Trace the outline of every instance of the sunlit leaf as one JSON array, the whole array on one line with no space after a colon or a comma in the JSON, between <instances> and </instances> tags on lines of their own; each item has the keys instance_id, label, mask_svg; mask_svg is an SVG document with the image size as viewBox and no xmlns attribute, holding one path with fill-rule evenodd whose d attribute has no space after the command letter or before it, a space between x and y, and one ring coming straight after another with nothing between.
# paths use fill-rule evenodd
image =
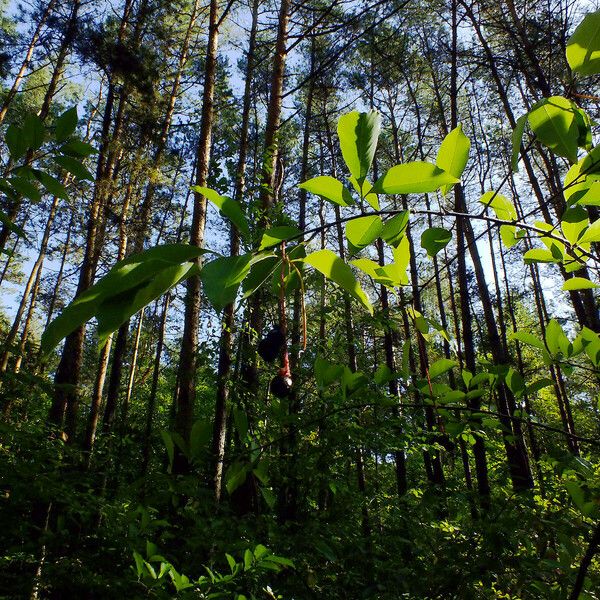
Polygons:
<instances>
[{"instance_id":1,"label":"sunlit leaf","mask_svg":"<svg viewBox=\"0 0 600 600\"><path fill-rule=\"evenodd\" d=\"M418 161L392 166L384 175L377 180L373 187L376 193L397 194L423 193L436 191L446 184L454 184L459 182L459 179L446 172L437 166L430 163Z\"/></svg>"},{"instance_id":2,"label":"sunlit leaf","mask_svg":"<svg viewBox=\"0 0 600 600\"><path fill-rule=\"evenodd\" d=\"M381 116L376 111L364 112L354 111L339 117L337 129L342 155L350 173L361 185L368 173L372 163L377 145L381 123Z\"/></svg>"},{"instance_id":3,"label":"sunlit leaf","mask_svg":"<svg viewBox=\"0 0 600 600\"><path fill-rule=\"evenodd\" d=\"M319 176L302 183L298 187L341 206L350 206L353 202L351 193L341 182L334 178L329 176Z\"/></svg>"},{"instance_id":4,"label":"sunlit leaf","mask_svg":"<svg viewBox=\"0 0 600 600\"><path fill-rule=\"evenodd\" d=\"M585 16L583 20L575 30L572 36L568 39L566 52L567 60L572 70L583 75L591 75L600 72L600 11L596 11Z\"/></svg>"},{"instance_id":5,"label":"sunlit leaf","mask_svg":"<svg viewBox=\"0 0 600 600\"><path fill-rule=\"evenodd\" d=\"M351 268L339 257L332 250L324 249L315 252L307 256L303 261L312 266L324 275L360 301L371 314L373 314L373 308L368 298L353 274Z\"/></svg>"},{"instance_id":6,"label":"sunlit leaf","mask_svg":"<svg viewBox=\"0 0 600 600\"><path fill-rule=\"evenodd\" d=\"M193 191L203 196L217 207L222 215L230 220L238 229L243 236L250 236L250 230L245 216L239 203L226 196L223 196L214 190L203 186L191 186Z\"/></svg>"}]
</instances>

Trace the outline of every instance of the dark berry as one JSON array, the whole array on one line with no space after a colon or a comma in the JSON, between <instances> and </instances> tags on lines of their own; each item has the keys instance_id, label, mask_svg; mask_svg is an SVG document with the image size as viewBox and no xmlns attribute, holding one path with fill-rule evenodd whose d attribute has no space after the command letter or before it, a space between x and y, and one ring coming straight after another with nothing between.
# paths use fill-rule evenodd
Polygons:
<instances>
[{"instance_id":1,"label":"dark berry","mask_svg":"<svg viewBox=\"0 0 600 600\"><path fill-rule=\"evenodd\" d=\"M285 338L281 330L277 325L274 328L270 330L266 336L259 342L257 350L259 355L267 362L271 362L275 360L279 354L285 341Z\"/></svg>"},{"instance_id":2,"label":"dark berry","mask_svg":"<svg viewBox=\"0 0 600 600\"><path fill-rule=\"evenodd\" d=\"M270 384L270 390L272 394L278 398L282 399L287 397L290 393L292 388L292 381L291 377L278 374L272 380Z\"/></svg>"}]
</instances>

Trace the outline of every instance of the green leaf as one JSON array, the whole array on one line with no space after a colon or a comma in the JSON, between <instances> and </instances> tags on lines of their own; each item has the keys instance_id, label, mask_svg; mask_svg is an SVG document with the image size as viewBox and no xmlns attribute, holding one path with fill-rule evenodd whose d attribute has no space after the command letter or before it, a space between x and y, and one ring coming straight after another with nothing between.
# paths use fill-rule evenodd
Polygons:
<instances>
[{"instance_id":1,"label":"green leaf","mask_svg":"<svg viewBox=\"0 0 600 600\"><path fill-rule=\"evenodd\" d=\"M383 229L383 223L378 215L362 217L348 221L346 225L346 237L352 249L360 250L372 243L381 233Z\"/></svg>"},{"instance_id":2,"label":"green leaf","mask_svg":"<svg viewBox=\"0 0 600 600\"><path fill-rule=\"evenodd\" d=\"M44 171L34 170L34 175L42 184L44 186L48 193L64 200L68 200L69 198L68 192L66 188L59 180L45 172Z\"/></svg>"},{"instance_id":3,"label":"green leaf","mask_svg":"<svg viewBox=\"0 0 600 600\"><path fill-rule=\"evenodd\" d=\"M341 182L334 178L329 176L319 176L302 183L298 187L341 206L345 207L351 205L353 201L351 193Z\"/></svg>"},{"instance_id":4,"label":"green leaf","mask_svg":"<svg viewBox=\"0 0 600 600\"><path fill-rule=\"evenodd\" d=\"M222 215L227 218L237 227L241 234L247 237L250 235L250 230L245 216L239 203L228 197L220 195L217 191L201 186L191 186L193 191L203 196L217 207Z\"/></svg>"},{"instance_id":5,"label":"green leaf","mask_svg":"<svg viewBox=\"0 0 600 600\"><path fill-rule=\"evenodd\" d=\"M512 134L512 156L511 165L514 172L518 171L518 166L520 150L525 127L528 120L528 115L526 114L518 118Z\"/></svg>"},{"instance_id":6,"label":"green leaf","mask_svg":"<svg viewBox=\"0 0 600 600\"><path fill-rule=\"evenodd\" d=\"M23 135L23 131L18 127L13 124L11 124L8 128L5 135L5 141L8 147L12 159L17 160L25 154L28 148L26 137Z\"/></svg>"},{"instance_id":7,"label":"green leaf","mask_svg":"<svg viewBox=\"0 0 600 600\"><path fill-rule=\"evenodd\" d=\"M238 432L240 440L244 441L248 432L248 420L246 412L242 409L234 405L233 410L233 417L236 429Z\"/></svg>"},{"instance_id":8,"label":"green leaf","mask_svg":"<svg viewBox=\"0 0 600 600\"><path fill-rule=\"evenodd\" d=\"M55 156L54 161L63 168L74 176L79 180L88 180L93 181L94 179L93 175L86 169L80 161L72 157L66 156Z\"/></svg>"},{"instance_id":9,"label":"green leaf","mask_svg":"<svg viewBox=\"0 0 600 600\"><path fill-rule=\"evenodd\" d=\"M373 308L368 298L360 286L350 268L343 260L330 250L324 249L315 252L307 256L303 261L312 266L324 275L360 301L371 314L373 314Z\"/></svg>"},{"instance_id":10,"label":"green leaf","mask_svg":"<svg viewBox=\"0 0 600 600\"><path fill-rule=\"evenodd\" d=\"M279 226L268 229L264 232L259 249L259 251L279 244L283 241L299 236L302 232L299 228L292 226Z\"/></svg>"},{"instance_id":11,"label":"green leaf","mask_svg":"<svg viewBox=\"0 0 600 600\"><path fill-rule=\"evenodd\" d=\"M400 213L387 220L384 224L381 233L381 238L392 247L397 247L404 236L409 220L409 211L405 210Z\"/></svg>"},{"instance_id":12,"label":"green leaf","mask_svg":"<svg viewBox=\"0 0 600 600\"><path fill-rule=\"evenodd\" d=\"M387 383L393 379L394 379L394 375L390 368L384 363L381 363L378 367L374 375L374 380L376 384L381 385Z\"/></svg>"},{"instance_id":13,"label":"green leaf","mask_svg":"<svg viewBox=\"0 0 600 600\"><path fill-rule=\"evenodd\" d=\"M577 163L577 156L579 132L575 112L576 106L569 100L561 96L554 96L537 102L528 115L528 121L538 140L558 155L568 158L571 163Z\"/></svg>"},{"instance_id":14,"label":"green leaf","mask_svg":"<svg viewBox=\"0 0 600 600\"><path fill-rule=\"evenodd\" d=\"M169 432L165 430L161 430L160 433L164 443L168 458L169 462L169 473L172 468L173 463L174 459L174 452L175 448L173 440Z\"/></svg>"},{"instance_id":15,"label":"green leaf","mask_svg":"<svg viewBox=\"0 0 600 600\"><path fill-rule=\"evenodd\" d=\"M554 383L551 379L543 378L527 386L527 394L534 394L546 387L554 385Z\"/></svg>"},{"instance_id":16,"label":"green leaf","mask_svg":"<svg viewBox=\"0 0 600 600\"><path fill-rule=\"evenodd\" d=\"M281 263L281 259L277 256L270 255L264 258L264 259L254 263L251 266L250 272L243 281L242 285L243 297L244 299L248 297L267 281L268 281L271 275L276 269L280 269Z\"/></svg>"},{"instance_id":17,"label":"green leaf","mask_svg":"<svg viewBox=\"0 0 600 600\"><path fill-rule=\"evenodd\" d=\"M64 141L75 132L78 122L77 107L72 107L60 115L55 122L55 138L59 143Z\"/></svg>"},{"instance_id":18,"label":"green leaf","mask_svg":"<svg viewBox=\"0 0 600 600\"><path fill-rule=\"evenodd\" d=\"M433 257L449 243L452 237L451 232L443 228L433 227L424 231L421 237L421 247L425 249L430 257Z\"/></svg>"},{"instance_id":19,"label":"green leaf","mask_svg":"<svg viewBox=\"0 0 600 600\"><path fill-rule=\"evenodd\" d=\"M589 225L589 226L585 231L579 241L580 243L593 242L600 242L600 219L598 219Z\"/></svg>"},{"instance_id":20,"label":"green leaf","mask_svg":"<svg viewBox=\"0 0 600 600\"><path fill-rule=\"evenodd\" d=\"M354 111L339 118L337 129L342 155L351 175L362 185L372 164L379 136L381 121L380 115L374 110L367 113Z\"/></svg>"},{"instance_id":21,"label":"green leaf","mask_svg":"<svg viewBox=\"0 0 600 600\"><path fill-rule=\"evenodd\" d=\"M396 194L425 193L434 191L445 185L459 183L459 179L444 171L435 165L426 162L418 161L393 166L381 177L377 180L373 187L375 193Z\"/></svg>"},{"instance_id":22,"label":"green leaf","mask_svg":"<svg viewBox=\"0 0 600 600\"><path fill-rule=\"evenodd\" d=\"M230 495L245 482L248 471L248 464L240 462L235 462L228 468L226 476L226 489Z\"/></svg>"},{"instance_id":23,"label":"green leaf","mask_svg":"<svg viewBox=\"0 0 600 600\"><path fill-rule=\"evenodd\" d=\"M572 345L558 322L555 319L551 319L546 326L546 332L545 336L546 344L551 355L555 357L561 354L565 358L570 356L572 352Z\"/></svg>"},{"instance_id":24,"label":"green leaf","mask_svg":"<svg viewBox=\"0 0 600 600\"><path fill-rule=\"evenodd\" d=\"M0 222L5 226L11 231L20 237L27 238L26 234L23 229L14 223L4 211L0 210Z\"/></svg>"},{"instance_id":25,"label":"green leaf","mask_svg":"<svg viewBox=\"0 0 600 600\"><path fill-rule=\"evenodd\" d=\"M513 221L517 219L517 213L513 203L505 196L496 192L489 191L482 195L479 201L481 203L492 208L497 218L502 220Z\"/></svg>"},{"instance_id":26,"label":"green leaf","mask_svg":"<svg viewBox=\"0 0 600 600\"><path fill-rule=\"evenodd\" d=\"M30 181L22 177L13 177L8 180L13 188L15 189L18 194L31 200L34 202L39 202L41 198L41 194L37 187Z\"/></svg>"},{"instance_id":27,"label":"green leaf","mask_svg":"<svg viewBox=\"0 0 600 600\"><path fill-rule=\"evenodd\" d=\"M204 292L211 303L216 312L222 311L225 306L233 302L236 298L239 286L250 270L252 254L248 253L240 256L222 257L216 259L204 265L200 274Z\"/></svg>"},{"instance_id":28,"label":"green leaf","mask_svg":"<svg viewBox=\"0 0 600 600\"><path fill-rule=\"evenodd\" d=\"M513 333L509 336L511 340L516 340L539 349L544 350L545 346L543 341L532 334L522 331L518 331Z\"/></svg>"},{"instance_id":29,"label":"green leaf","mask_svg":"<svg viewBox=\"0 0 600 600\"><path fill-rule=\"evenodd\" d=\"M565 210L561 218L561 229L564 236L571 244L576 244L589 223L587 211L582 207L577 205L566 210Z\"/></svg>"},{"instance_id":30,"label":"green leaf","mask_svg":"<svg viewBox=\"0 0 600 600\"><path fill-rule=\"evenodd\" d=\"M525 384L523 379L520 373L513 368L509 368L509 369L505 377L505 381L509 389L518 397L522 395L525 390Z\"/></svg>"},{"instance_id":31,"label":"green leaf","mask_svg":"<svg viewBox=\"0 0 600 600\"><path fill-rule=\"evenodd\" d=\"M460 179L468 161L470 146L470 141L462 130L462 125L459 125L446 135L439 149L436 159L436 165L454 177ZM442 193L446 194L452 186L449 184L442 187Z\"/></svg>"},{"instance_id":32,"label":"green leaf","mask_svg":"<svg viewBox=\"0 0 600 600\"><path fill-rule=\"evenodd\" d=\"M248 549L246 549L244 555L244 569L245 571L249 570L252 566L254 559L252 552Z\"/></svg>"},{"instance_id":33,"label":"green leaf","mask_svg":"<svg viewBox=\"0 0 600 600\"><path fill-rule=\"evenodd\" d=\"M60 148L60 152L67 155L76 157L80 157L85 158L93 154L97 153L97 149L89 143L84 142L80 140L73 140L69 142L64 144Z\"/></svg>"},{"instance_id":34,"label":"green leaf","mask_svg":"<svg viewBox=\"0 0 600 600\"><path fill-rule=\"evenodd\" d=\"M521 238L517 232L517 228L515 226L507 225L500 225L500 236L502 241L507 248L511 248L517 244Z\"/></svg>"},{"instance_id":35,"label":"green leaf","mask_svg":"<svg viewBox=\"0 0 600 600\"><path fill-rule=\"evenodd\" d=\"M599 285L593 282L588 279L581 277L573 277L567 280L566 280L562 287L562 290L567 291L587 289L594 289L600 287Z\"/></svg>"},{"instance_id":36,"label":"green leaf","mask_svg":"<svg viewBox=\"0 0 600 600\"><path fill-rule=\"evenodd\" d=\"M94 285L84 292L65 308L59 316L51 322L42 335L41 346L44 353L48 353L65 337L97 314L102 304L111 298L115 298L124 292L132 290L136 293L142 289L143 284L156 277L162 270L188 262L204 254L209 251L197 247L184 244L168 244L154 247L118 263L102 278Z\"/></svg>"},{"instance_id":37,"label":"green leaf","mask_svg":"<svg viewBox=\"0 0 600 600\"><path fill-rule=\"evenodd\" d=\"M314 364L314 370L315 378L319 387L322 388L326 387L339 380L344 372L344 366L336 363L333 363L321 357L317 357Z\"/></svg>"},{"instance_id":38,"label":"green leaf","mask_svg":"<svg viewBox=\"0 0 600 600\"><path fill-rule=\"evenodd\" d=\"M35 114L30 114L25 117L22 132L27 144L28 149L36 150L42 146L44 140L45 130L42 120Z\"/></svg>"},{"instance_id":39,"label":"green leaf","mask_svg":"<svg viewBox=\"0 0 600 600\"><path fill-rule=\"evenodd\" d=\"M115 331L133 315L176 285L198 271L195 263L187 262L180 265L168 266L156 272L150 280L133 289L129 289L119 294L110 296L101 303L95 313L98 323L98 343L100 348L104 346L110 335Z\"/></svg>"},{"instance_id":40,"label":"green leaf","mask_svg":"<svg viewBox=\"0 0 600 600\"><path fill-rule=\"evenodd\" d=\"M600 72L600 10L586 15L567 42L567 46L566 53L567 61L572 70L586 76L598 73Z\"/></svg>"},{"instance_id":41,"label":"green leaf","mask_svg":"<svg viewBox=\"0 0 600 600\"><path fill-rule=\"evenodd\" d=\"M448 359L444 358L436 361L430 365L429 370L429 376L432 380L445 373L455 367L458 366L458 362Z\"/></svg>"},{"instance_id":42,"label":"green leaf","mask_svg":"<svg viewBox=\"0 0 600 600\"><path fill-rule=\"evenodd\" d=\"M554 255L551 251L544 249L531 249L524 254L523 257L525 264L538 263L554 263L559 262L562 260L554 256Z\"/></svg>"}]
</instances>

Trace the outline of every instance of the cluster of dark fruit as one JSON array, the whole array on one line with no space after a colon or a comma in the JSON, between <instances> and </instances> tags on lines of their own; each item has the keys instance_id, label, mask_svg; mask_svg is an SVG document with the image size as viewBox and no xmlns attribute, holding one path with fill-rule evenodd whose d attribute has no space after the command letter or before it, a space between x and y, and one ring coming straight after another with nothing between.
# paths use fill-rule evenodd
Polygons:
<instances>
[{"instance_id":1,"label":"cluster of dark fruit","mask_svg":"<svg viewBox=\"0 0 600 600\"><path fill-rule=\"evenodd\" d=\"M258 354L267 362L273 362L279 355L285 343L285 337L280 327L275 325L258 344ZM270 388L271 393L278 398L286 398L290 394L292 386L292 381L287 364L287 358L286 356L285 365L271 381Z\"/></svg>"}]
</instances>

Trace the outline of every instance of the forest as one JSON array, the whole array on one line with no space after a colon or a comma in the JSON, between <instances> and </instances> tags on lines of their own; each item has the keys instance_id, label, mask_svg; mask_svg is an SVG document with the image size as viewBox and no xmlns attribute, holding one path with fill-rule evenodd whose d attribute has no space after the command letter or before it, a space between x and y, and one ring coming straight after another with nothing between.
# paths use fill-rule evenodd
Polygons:
<instances>
[{"instance_id":1,"label":"forest","mask_svg":"<svg viewBox=\"0 0 600 600\"><path fill-rule=\"evenodd\" d=\"M591 0L0 0L0 599L112 599L179 598L250 600L357 599L600 600L600 311L600 13Z\"/></svg>"}]
</instances>

